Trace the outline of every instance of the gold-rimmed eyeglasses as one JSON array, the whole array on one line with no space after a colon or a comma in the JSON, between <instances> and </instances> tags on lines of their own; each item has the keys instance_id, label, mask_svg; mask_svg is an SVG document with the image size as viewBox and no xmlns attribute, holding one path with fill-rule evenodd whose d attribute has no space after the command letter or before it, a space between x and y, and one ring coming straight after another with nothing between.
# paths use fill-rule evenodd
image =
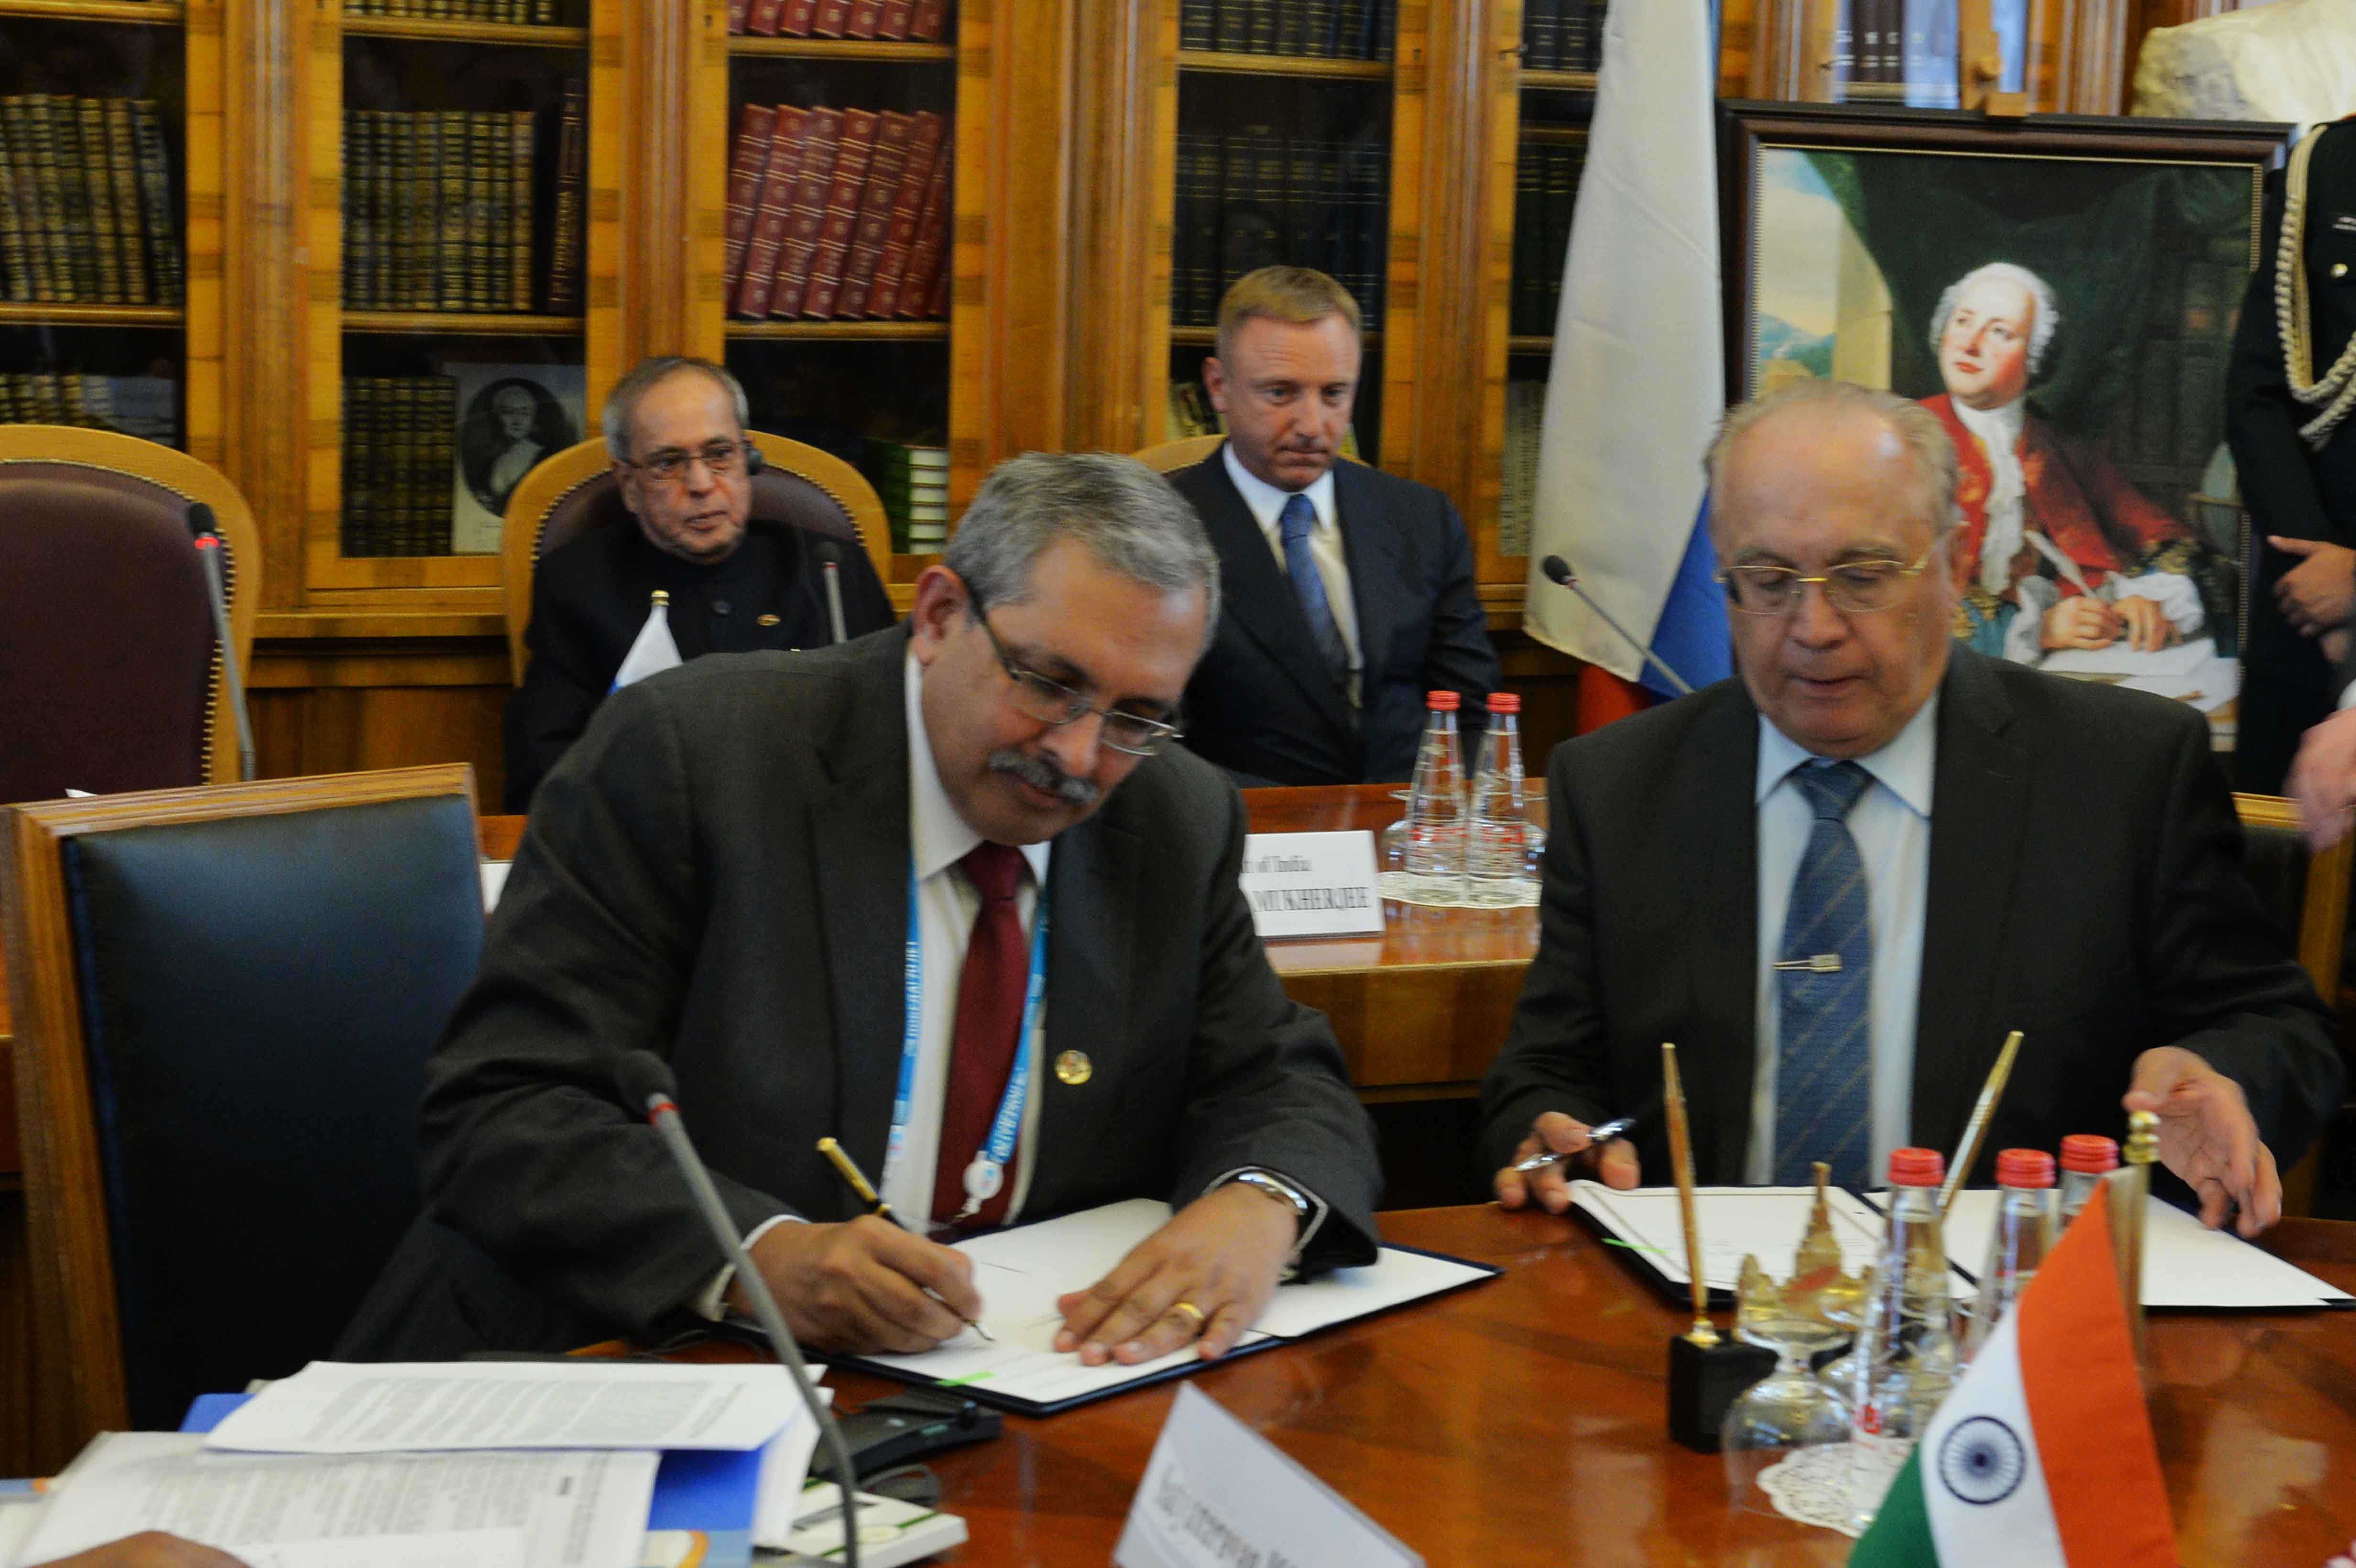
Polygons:
<instances>
[{"instance_id":1,"label":"gold-rimmed eyeglasses","mask_svg":"<svg viewBox=\"0 0 2356 1568\"><path fill-rule=\"evenodd\" d=\"M987 616L980 596L968 588L972 616L982 628L1012 687L1013 705L1025 715L1053 727L1072 723L1093 712L1103 720L1101 740L1108 748L1130 755L1150 756L1183 732L1179 725L1118 709L1095 707L1087 695L1017 663L999 639Z\"/></svg>"},{"instance_id":2,"label":"gold-rimmed eyeglasses","mask_svg":"<svg viewBox=\"0 0 2356 1568\"><path fill-rule=\"evenodd\" d=\"M1721 569L1714 577L1726 586L1730 605L1745 613L1765 616L1787 613L1796 606L1806 584L1820 584L1830 605L1843 612L1869 613L1890 608L1900 597L1902 585L1923 573L1937 547L1935 542L1910 565L1892 559L1855 560L1836 565L1818 574L1804 574L1794 568L1762 565L1742 565Z\"/></svg>"},{"instance_id":3,"label":"gold-rimmed eyeglasses","mask_svg":"<svg viewBox=\"0 0 2356 1568\"><path fill-rule=\"evenodd\" d=\"M713 442L693 451L672 448L659 450L642 461L622 460L624 464L661 484L673 484L684 475L691 462L700 461L713 477L726 477L737 472L744 464L743 442Z\"/></svg>"}]
</instances>

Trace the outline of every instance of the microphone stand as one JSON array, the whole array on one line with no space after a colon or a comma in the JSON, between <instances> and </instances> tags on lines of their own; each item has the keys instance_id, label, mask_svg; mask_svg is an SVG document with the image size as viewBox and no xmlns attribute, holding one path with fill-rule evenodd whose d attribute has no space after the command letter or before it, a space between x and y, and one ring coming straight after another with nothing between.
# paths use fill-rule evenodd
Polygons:
<instances>
[{"instance_id":1,"label":"microphone stand","mask_svg":"<svg viewBox=\"0 0 2356 1568\"><path fill-rule=\"evenodd\" d=\"M1691 695L1694 689L1679 674L1624 628L1594 599L1581 588L1567 562L1558 555L1549 555L1541 564L1541 569L1549 580L1573 592L1610 627L1622 641L1662 674L1681 695Z\"/></svg>"},{"instance_id":2,"label":"microphone stand","mask_svg":"<svg viewBox=\"0 0 2356 1568\"><path fill-rule=\"evenodd\" d=\"M210 609L222 661L224 697L230 709L238 745L241 781L252 781L256 775L256 753L227 608L223 560L223 541L213 527L210 507L200 503L190 508L190 525L196 531L196 543L203 560Z\"/></svg>"}]
</instances>

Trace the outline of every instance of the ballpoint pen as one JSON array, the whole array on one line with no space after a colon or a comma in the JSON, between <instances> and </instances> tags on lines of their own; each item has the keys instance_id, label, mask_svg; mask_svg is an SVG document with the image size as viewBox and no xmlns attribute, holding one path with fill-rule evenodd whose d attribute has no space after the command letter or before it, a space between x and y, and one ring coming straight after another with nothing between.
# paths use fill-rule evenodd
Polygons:
<instances>
[{"instance_id":1,"label":"ballpoint pen","mask_svg":"<svg viewBox=\"0 0 2356 1568\"><path fill-rule=\"evenodd\" d=\"M1590 1144L1587 1148L1570 1153L1544 1153L1515 1163L1511 1168L1518 1172L1530 1172L1556 1163L1572 1158L1577 1155L1612 1140L1623 1137L1634 1125L1635 1116L1623 1116L1605 1122L1589 1129Z\"/></svg>"},{"instance_id":2,"label":"ballpoint pen","mask_svg":"<svg viewBox=\"0 0 2356 1568\"><path fill-rule=\"evenodd\" d=\"M819 1139L816 1147L830 1163L840 1178L859 1200L869 1207L870 1213L894 1224L905 1230L910 1229L883 1199L835 1138L829 1136ZM961 1320L985 1341L995 1343L995 1338L978 1321L959 1316ZM927 1296L937 1301L943 1300L937 1292L927 1287L921 1287Z\"/></svg>"}]
</instances>

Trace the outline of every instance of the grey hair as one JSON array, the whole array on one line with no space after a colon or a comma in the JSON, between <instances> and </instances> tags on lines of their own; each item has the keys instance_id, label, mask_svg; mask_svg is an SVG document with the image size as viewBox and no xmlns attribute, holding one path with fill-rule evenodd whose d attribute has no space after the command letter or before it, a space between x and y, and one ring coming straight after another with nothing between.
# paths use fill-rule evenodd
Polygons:
<instances>
[{"instance_id":1,"label":"grey hair","mask_svg":"<svg viewBox=\"0 0 2356 1568\"><path fill-rule=\"evenodd\" d=\"M1134 458L1104 453L1023 454L1003 462L989 474L958 523L942 560L988 605L1021 603L1029 598L1033 566L1053 546L1068 538L1086 543L1098 565L1162 593L1202 592L1205 605L1205 646L1215 627L1220 603L1219 560L1192 505L1154 471Z\"/></svg>"},{"instance_id":2,"label":"grey hair","mask_svg":"<svg viewBox=\"0 0 2356 1568\"><path fill-rule=\"evenodd\" d=\"M609 456L626 463L631 457L628 442L630 423L639 400L654 387L682 369L701 372L723 388L733 400L740 432L749 424L749 402L742 383L723 367L703 358L687 356L658 356L642 360L621 379L605 400L601 412L601 428Z\"/></svg>"},{"instance_id":3,"label":"grey hair","mask_svg":"<svg viewBox=\"0 0 2356 1568\"><path fill-rule=\"evenodd\" d=\"M1943 336L1958 299L1968 286L1984 278L1995 277L2012 282L2028 290L2034 301L2035 310L2028 357L2028 371L2032 378L2041 373L2051 340L2062 320L2052 290L2038 274L2015 263L1996 261L1974 269L1947 287L1939 299L1931 322L1929 339L1934 357L1939 352Z\"/></svg>"},{"instance_id":4,"label":"grey hair","mask_svg":"<svg viewBox=\"0 0 2356 1568\"><path fill-rule=\"evenodd\" d=\"M1720 493L1722 476L1730 449L1744 434L1781 412L1798 408L1852 410L1879 417L1899 437L1910 458L1922 515L1932 525L1934 537L1945 536L1962 518L1955 498L1959 464L1952 441L1939 418L1920 403L1888 391L1841 381L1811 378L1794 382L1729 411L1703 462L1712 493Z\"/></svg>"}]
</instances>

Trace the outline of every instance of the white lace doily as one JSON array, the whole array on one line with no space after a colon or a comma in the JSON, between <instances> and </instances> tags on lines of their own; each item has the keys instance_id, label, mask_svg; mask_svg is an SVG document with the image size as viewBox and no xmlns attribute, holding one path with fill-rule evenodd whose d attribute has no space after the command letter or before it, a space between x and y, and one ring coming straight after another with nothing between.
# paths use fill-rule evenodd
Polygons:
<instances>
[{"instance_id":1,"label":"white lace doily","mask_svg":"<svg viewBox=\"0 0 2356 1568\"><path fill-rule=\"evenodd\" d=\"M1756 1482L1780 1513L1799 1522L1834 1530L1853 1538L1862 1532L1851 1526L1852 1499L1850 1493L1851 1453L1849 1445L1835 1443L1796 1450L1759 1473Z\"/></svg>"},{"instance_id":2,"label":"white lace doily","mask_svg":"<svg viewBox=\"0 0 2356 1568\"><path fill-rule=\"evenodd\" d=\"M1535 907L1538 901L1539 884L1534 880L1518 880L1511 884L1515 895L1509 901L1473 901L1457 893L1436 894L1417 885L1418 880L1407 872L1382 872L1377 879L1380 897L1391 901L1433 908L1503 908Z\"/></svg>"}]
</instances>

